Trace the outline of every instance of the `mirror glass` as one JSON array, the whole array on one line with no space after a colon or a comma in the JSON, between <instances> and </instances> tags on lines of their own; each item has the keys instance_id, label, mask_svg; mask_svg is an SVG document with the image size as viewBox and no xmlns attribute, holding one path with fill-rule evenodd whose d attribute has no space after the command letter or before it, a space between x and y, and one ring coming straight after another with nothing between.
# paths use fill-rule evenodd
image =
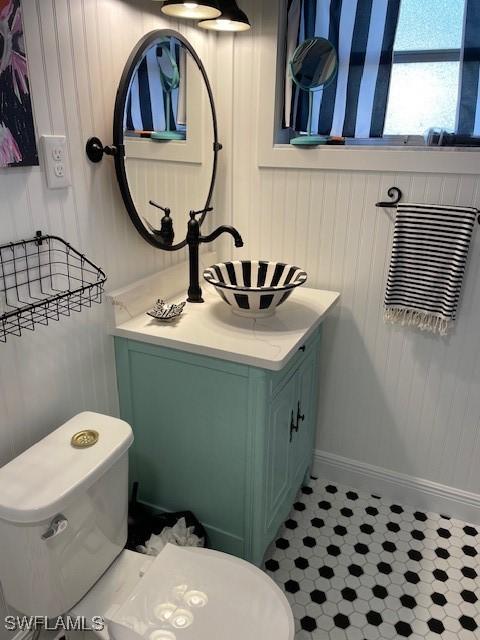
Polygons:
<instances>
[{"instance_id":1,"label":"mirror glass","mask_svg":"<svg viewBox=\"0 0 480 640\"><path fill-rule=\"evenodd\" d=\"M290 67L293 80L301 89L308 91L314 91L319 89L327 84L334 78L337 68L337 54L335 48L331 42L324 38L317 37L311 39L305 40L296 50L290 62Z\"/></svg>"},{"instance_id":2,"label":"mirror glass","mask_svg":"<svg viewBox=\"0 0 480 640\"><path fill-rule=\"evenodd\" d=\"M114 144L125 151L116 159L117 175L128 212L137 229L145 239L158 248L172 250L184 247L190 210L201 210L209 205L216 171L216 152L213 145L217 140L215 109L207 76L200 60L191 46L181 35L171 31L157 31L147 35L137 46L126 65L117 97ZM169 236L164 230L173 229L174 237Z\"/></svg>"}]
</instances>

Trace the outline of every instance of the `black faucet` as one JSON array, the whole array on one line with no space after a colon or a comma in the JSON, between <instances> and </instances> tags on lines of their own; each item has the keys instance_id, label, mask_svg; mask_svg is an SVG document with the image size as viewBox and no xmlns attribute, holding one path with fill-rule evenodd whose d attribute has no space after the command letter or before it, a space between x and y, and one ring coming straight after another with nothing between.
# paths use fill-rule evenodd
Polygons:
<instances>
[{"instance_id":1,"label":"black faucet","mask_svg":"<svg viewBox=\"0 0 480 640\"><path fill-rule=\"evenodd\" d=\"M155 230L149 222L145 220L146 225L155 236L167 246L172 246L174 241L175 234L173 228L173 222L170 216L171 212L170 208L166 208L158 204L150 199L149 204L164 212L164 217L162 218L160 230Z\"/></svg>"},{"instance_id":2,"label":"black faucet","mask_svg":"<svg viewBox=\"0 0 480 640\"><path fill-rule=\"evenodd\" d=\"M196 215L205 214L213 210L211 207L200 211L191 211L186 240L189 248L189 257L190 285L188 291L188 302L195 303L203 303L202 290L199 283L199 248L200 244L213 242L221 235L228 232L234 239L235 247L239 248L244 246L242 238L239 233L234 227L223 225L219 227L208 236L202 236L200 232L200 222L196 219Z\"/></svg>"}]
</instances>

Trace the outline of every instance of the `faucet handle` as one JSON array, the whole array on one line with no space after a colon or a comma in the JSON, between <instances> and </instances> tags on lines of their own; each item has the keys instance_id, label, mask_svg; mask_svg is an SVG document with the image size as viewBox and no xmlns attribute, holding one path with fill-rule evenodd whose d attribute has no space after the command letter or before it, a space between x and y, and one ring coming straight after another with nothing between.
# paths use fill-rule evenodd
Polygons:
<instances>
[{"instance_id":1,"label":"faucet handle","mask_svg":"<svg viewBox=\"0 0 480 640\"><path fill-rule=\"evenodd\" d=\"M196 216L202 214L206 214L212 211L213 211L213 207L209 207L198 211L190 211L190 217L192 220L195 219Z\"/></svg>"},{"instance_id":2,"label":"faucet handle","mask_svg":"<svg viewBox=\"0 0 480 640\"><path fill-rule=\"evenodd\" d=\"M162 206L150 199L149 204L160 210L164 212L167 217L169 217L171 212L171 209Z\"/></svg>"},{"instance_id":3,"label":"faucet handle","mask_svg":"<svg viewBox=\"0 0 480 640\"><path fill-rule=\"evenodd\" d=\"M166 207L163 207L152 200L150 200L149 203L156 208L164 212L164 216L161 221L161 226L160 230L156 230L152 227L150 223L145 220L144 221L147 227L154 235L158 234L164 244L170 247L173 243L175 235L173 227L173 222L170 216L171 212L170 208Z\"/></svg>"}]
</instances>

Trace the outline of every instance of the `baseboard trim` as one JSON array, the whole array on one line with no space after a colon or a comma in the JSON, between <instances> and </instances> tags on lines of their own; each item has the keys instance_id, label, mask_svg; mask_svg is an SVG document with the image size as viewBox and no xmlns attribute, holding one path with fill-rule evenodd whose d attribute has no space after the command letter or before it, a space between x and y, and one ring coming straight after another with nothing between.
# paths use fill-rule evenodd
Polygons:
<instances>
[{"instance_id":1,"label":"baseboard trim","mask_svg":"<svg viewBox=\"0 0 480 640\"><path fill-rule=\"evenodd\" d=\"M419 478L399 473L323 451L315 450L312 472L314 476L370 492L390 500L431 512L445 514L464 521L480 525L480 495Z\"/></svg>"}]
</instances>

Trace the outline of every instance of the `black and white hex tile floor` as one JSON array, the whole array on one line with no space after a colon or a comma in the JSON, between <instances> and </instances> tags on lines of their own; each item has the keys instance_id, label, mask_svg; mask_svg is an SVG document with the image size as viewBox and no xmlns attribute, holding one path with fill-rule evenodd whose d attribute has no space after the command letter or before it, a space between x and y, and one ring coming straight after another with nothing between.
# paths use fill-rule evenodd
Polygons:
<instances>
[{"instance_id":1,"label":"black and white hex tile floor","mask_svg":"<svg viewBox=\"0 0 480 640\"><path fill-rule=\"evenodd\" d=\"M284 591L292 607L296 628L296 640L384 640L408 638L412 640L480 640L480 529L444 515L423 512L320 480L312 480L309 486L303 488L283 529L268 551L265 569Z\"/></svg>"}]
</instances>

